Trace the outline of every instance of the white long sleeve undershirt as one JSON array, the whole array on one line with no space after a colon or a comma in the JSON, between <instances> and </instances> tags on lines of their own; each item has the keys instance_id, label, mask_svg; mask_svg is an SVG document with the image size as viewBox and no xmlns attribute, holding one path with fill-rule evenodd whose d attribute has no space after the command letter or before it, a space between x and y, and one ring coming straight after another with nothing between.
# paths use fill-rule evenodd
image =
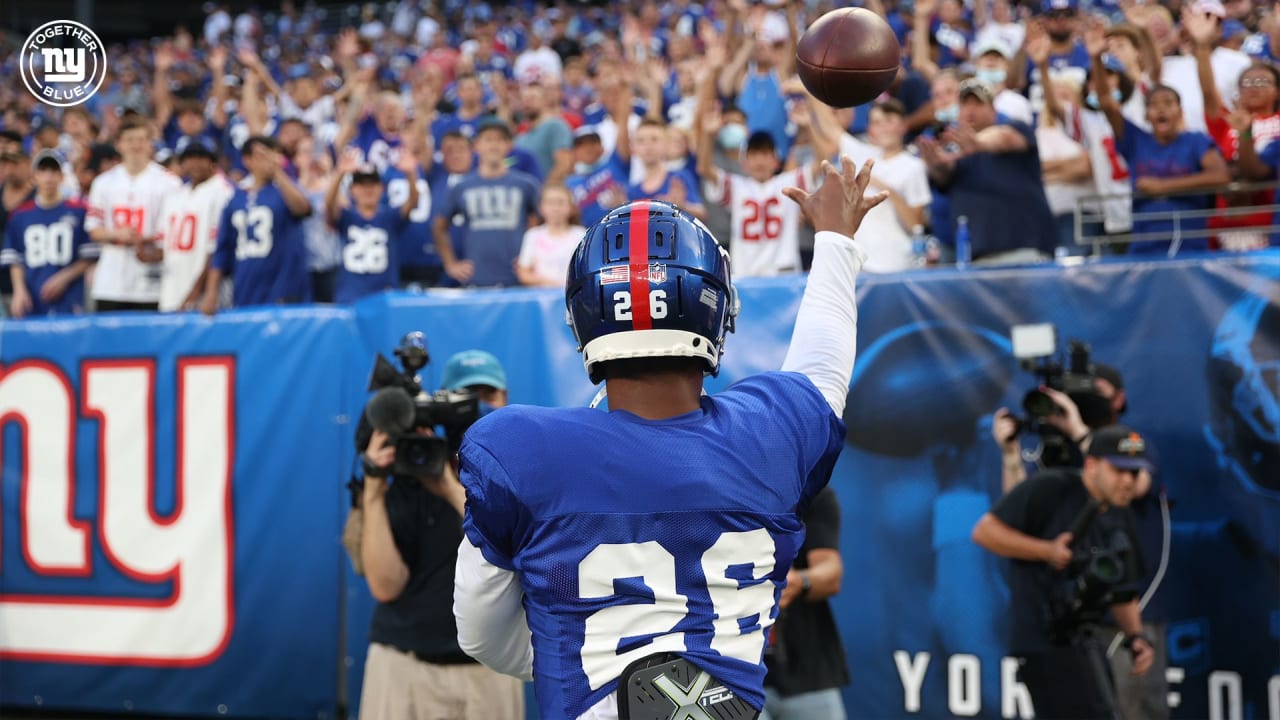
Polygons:
<instances>
[{"instance_id":1,"label":"white long sleeve undershirt","mask_svg":"<svg viewBox=\"0 0 1280 720\"><path fill-rule=\"evenodd\" d=\"M809 378L821 393L837 416L842 416L855 360L857 315L855 283L866 256L852 238L835 232L822 231L815 234L814 258L788 350L781 370L801 373Z\"/></svg>"},{"instance_id":2,"label":"white long sleeve undershirt","mask_svg":"<svg viewBox=\"0 0 1280 720\"><path fill-rule=\"evenodd\" d=\"M459 548L455 572L454 611L460 650L497 672L532 681L532 663L533 655L530 632L522 603L523 593L517 574L493 565L485 559L480 549L464 536Z\"/></svg>"}]
</instances>

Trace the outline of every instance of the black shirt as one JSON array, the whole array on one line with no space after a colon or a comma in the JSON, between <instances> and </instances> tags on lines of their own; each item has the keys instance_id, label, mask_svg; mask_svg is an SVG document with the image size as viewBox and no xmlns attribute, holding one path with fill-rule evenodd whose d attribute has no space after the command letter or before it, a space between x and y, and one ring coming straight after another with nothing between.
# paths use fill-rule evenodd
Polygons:
<instances>
[{"instance_id":1,"label":"black shirt","mask_svg":"<svg viewBox=\"0 0 1280 720\"><path fill-rule=\"evenodd\" d=\"M448 502L427 490L421 483L411 479L399 479L391 481L385 500L391 530L398 550L409 571L409 580L399 597L388 603L378 603L374 611L370 636L371 641L414 653L421 660L444 664L474 662L458 648L455 618L452 611L454 578L458 546L462 539L461 518Z\"/></svg>"},{"instance_id":2,"label":"black shirt","mask_svg":"<svg viewBox=\"0 0 1280 720\"><path fill-rule=\"evenodd\" d=\"M1069 530L1087 503L1089 497L1079 470L1053 469L1038 473L1016 487L1000 500L991 512L998 519L1023 533L1042 539L1052 539ZM1065 644L1054 639L1052 601L1068 581L1068 573L1056 571L1042 561L1011 560L1010 578L1013 624L1010 650L1017 654L1040 652ZM1078 558L1098 548L1128 548L1121 552L1123 579L1116 583L1108 603L1126 602L1136 596L1136 585L1144 572L1133 511L1126 507L1108 509L1098 514L1085 532L1083 540L1074 543Z\"/></svg>"},{"instance_id":3,"label":"black shirt","mask_svg":"<svg viewBox=\"0 0 1280 720\"><path fill-rule=\"evenodd\" d=\"M841 687L849 683L845 654L828 600L810 602L798 595L787 608L780 613L775 625L772 646L765 656L767 671L765 684L785 696ZM816 495L802 516L806 534L794 565L798 569L808 569L807 555L810 550L822 548L839 549L840 512L836 493L827 486Z\"/></svg>"}]
</instances>

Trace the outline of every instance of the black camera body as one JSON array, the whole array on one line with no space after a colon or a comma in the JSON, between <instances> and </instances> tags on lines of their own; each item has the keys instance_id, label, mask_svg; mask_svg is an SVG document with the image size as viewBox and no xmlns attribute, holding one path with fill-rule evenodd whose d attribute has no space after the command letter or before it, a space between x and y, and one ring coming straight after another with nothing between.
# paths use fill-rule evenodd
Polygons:
<instances>
[{"instance_id":1,"label":"black camera body","mask_svg":"<svg viewBox=\"0 0 1280 720\"><path fill-rule=\"evenodd\" d=\"M475 392L439 390L429 394L424 391L416 373L428 364L430 359L421 332L405 335L394 354L401 360L402 369L398 369L380 353L376 357L368 389L377 393L366 406L357 440L360 449L366 447L373 428L387 432L395 439L396 459L390 473L399 476L427 477L439 475L450 458L458 452L464 432L480 417L479 397Z\"/></svg>"},{"instance_id":2,"label":"black camera body","mask_svg":"<svg viewBox=\"0 0 1280 720\"><path fill-rule=\"evenodd\" d=\"M1055 353L1034 357L1021 357L1021 366L1041 379L1036 387L1026 393L1022 403L1026 416L1018 419L1015 434L1026 430L1039 436L1042 444L1040 461L1047 468L1079 465L1079 450L1073 439L1066 436L1045 420L1062 412L1056 403L1039 387L1044 386L1064 393L1075 403L1085 424L1092 428L1104 425L1111 412L1110 401L1098 393L1096 382L1097 377L1091 358L1091 347L1083 341L1072 339L1068 343L1067 363L1063 363Z\"/></svg>"},{"instance_id":3,"label":"black camera body","mask_svg":"<svg viewBox=\"0 0 1280 720\"><path fill-rule=\"evenodd\" d=\"M1132 578L1128 578L1126 556L1135 550L1122 532L1112 532L1105 546L1075 552L1072 561L1065 571L1065 577L1057 584L1050 604L1055 638L1060 641L1068 641L1078 636L1086 626L1101 621L1110 607L1121 593L1132 594Z\"/></svg>"}]
</instances>

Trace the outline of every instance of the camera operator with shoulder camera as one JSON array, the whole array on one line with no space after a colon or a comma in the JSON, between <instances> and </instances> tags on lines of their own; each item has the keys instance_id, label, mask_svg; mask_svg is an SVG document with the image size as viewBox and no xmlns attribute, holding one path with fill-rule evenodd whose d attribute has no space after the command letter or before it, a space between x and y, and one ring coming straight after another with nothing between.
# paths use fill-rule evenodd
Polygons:
<instances>
[{"instance_id":1,"label":"camera operator with shoulder camera","mask_svg":"<svg viewBox=\"0 0 1280 720\"><path fill-rule=\"evenodd\" d=\"M1062 467L1040 471L1003 497L974 527L973 540L993 553L1011 559L1012 623L1011 652L1023 659L1019 676L1030 692L1037 718L1108 719L1119 717L1104 648L1090 630L1109 610L1125 635L1124 646L1132 656L1132 672L1138 676L1147 672L1155 658L1151 641L1144 636L1138 599L1143 567L1134 516L1128 507L1137 492L1139 473L1152 470L1144 438L1123 425L1110 425L1091 433L1082 469Z\"/></svg>"},{"instance_id":2,"label":"camera operator with shoulder camera","mask_svg":"<svg viewBox=\"0 0 1280 720\"><path fill-rule=\"evenodd\" d=\"M1014 328L1015 352L1027 367L1042 378L1043 384L1027 394L1023 404L1028 416L1024 421L1002 407L993 417L992 434L1002 453L1002 485L1006 494L1028 477L1019 434L1024 428L1039 435L1040 451L1034 455L1034 469L1059 466L1080 467L1091 430L1117 423L1129 406L1123 377L1115 367L1090 361L1088 345L1071 340L1068 364L1060 364L1043 354L1057 344L1055 339L1018 353L1019 329ZM1167 667L1167 613L1165 594L1158 592L1168 565L1170 538L1170 503L1164 487L1148 471L1138 473L1138 488L1130 507L1137 520L1140 548L1149 568L1138 588L1146 635L1152 641L1155 650L1152 670L1144 675L1133 675L1130 655L1117 647L1124 634L1109 617L1095 629L1108 652L1120 715L1125 720L1163 720L1169 717ZM1055 334L1050 326L1021 326L1032 331L1039 327L1041 332ZM1147 446L1147 454L1154 460L1154 448Z\"/></svg>"},{"instance_id":3,"label":"camera operator with shoulder camera","mask_svg":"<svg viewBox=\"0 0 1280 720\"><path fill-rule=\"evenodd\" d=\"M422 392L413 373L428 361L421 333L406 335L396 353L406 368L402 375L380 356L372 385L380 391L367 406L356 443L363 446L364 481L353 516L359 517L358 546L348 548L378 603L373 614L360 710L361 720L465 720L469 718L518 718L524 715L523 685L518 679L501 675L474 661L459 649L453 611L453 582L466 496L452 460L463 432L481 413L481 401L494 408L506 403L505 375L494 356L476 350L457 354L444 371L445 390L429 396ZM444 427L445 437L436 436L435 427Z\"/></svg>"}]
</instances>

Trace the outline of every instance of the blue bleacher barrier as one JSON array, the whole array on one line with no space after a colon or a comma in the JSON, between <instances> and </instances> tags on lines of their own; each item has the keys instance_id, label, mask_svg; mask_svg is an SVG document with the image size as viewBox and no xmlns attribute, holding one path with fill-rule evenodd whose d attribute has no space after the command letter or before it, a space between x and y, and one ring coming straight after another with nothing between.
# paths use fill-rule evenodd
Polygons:
<instances>
[{"instance_id":1,"label":"blue bleacher barrier","mask_svg":"<svg viewBox=\"0 0 1280 720\"><path fill-rule=\"evenodd\" d=\"M495 353L507 368L513 402L583 406L592 396L555 290L512 290L384 295L348 308L281 308L202 316L108 316L0 324L0 706L215 717L330 718L357 707L372 599L339 547L354 453L352 437L375 351L388 352L409 329L426 331L432 359L422 379L433 387L449 354L475 346ZM1016 409L1035 379L1018 368L1007 339L1010 325L1043 321L1092 344L1095 357L1124 372L1131 409L1124 420L1153 437L1174 509L1170 568L1151 608L1169 623L1177 718L1276 716L1280 709L1280 581L1280 484L1251 441L1275 439L1280 422L1280 253L1195 260L913 273L860 280L859 355L846 414L849 440L832 480L841 501L845 583L833 603L854 680L844 695L850 717L999 717L1026 713L1004 652L1009 595L1000 564L969 542L969 530L1000 493L1000 461L989 433L991 413L1002 405ZM743 312L711 391L782 363L805 279L793 277L741 282Z\"/></svg>"}]
</instances>

